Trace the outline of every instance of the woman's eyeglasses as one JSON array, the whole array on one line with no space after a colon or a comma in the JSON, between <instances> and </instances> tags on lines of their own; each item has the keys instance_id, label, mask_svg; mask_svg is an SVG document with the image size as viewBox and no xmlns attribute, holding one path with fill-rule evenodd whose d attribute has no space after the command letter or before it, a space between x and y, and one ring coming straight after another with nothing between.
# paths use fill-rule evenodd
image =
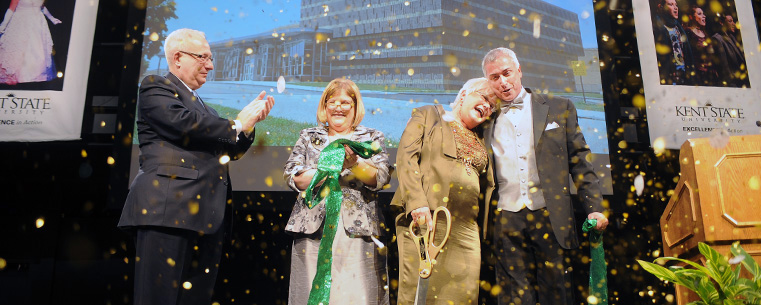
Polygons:
<instances>
[{"instance_id":1,"label":"woman's eyeglasses","mask_svg":"<svg viewBox=\"0 0 761 305\"><path fill-rule=\"evenodd\" d=\"M339 107L343 110L351 110L354 104L355 103L349 102L333 101L335 102L327 102L327 108L332 110L335 109Z\"/></svg>"}]
</instances>

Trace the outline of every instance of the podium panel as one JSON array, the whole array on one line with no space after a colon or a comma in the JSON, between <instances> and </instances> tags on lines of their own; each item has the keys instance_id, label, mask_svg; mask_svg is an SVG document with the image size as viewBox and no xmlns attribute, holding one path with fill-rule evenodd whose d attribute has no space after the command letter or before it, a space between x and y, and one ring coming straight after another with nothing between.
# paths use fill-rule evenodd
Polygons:
<instances>
[{"instance_id":1,"label":"podium panel","mask_svg":"<svg viewBox=\"0 0 761 305\"><path fill-rule=\"evenodd\" d=\"M712 146L708 138L690 139L683 144L680 151L681 177L674 192L660 220L665 256L681 256L691 251L697 251L697 244L701 241L713 246L715 244L730 244L734 241L739 241L744 245L761 239L761 135L731 136L726 147L716 148Z\"/></svg>"},{"instance_id":2,"label":"podium panel","mask_svg":"<svg viewBox=\"0 0 761 305\"><path fill-rule=\"evenodd\" d=\"M664 251L664 256L678 257L705 264L698 250L698 242L704 242L724 255L730 255L729 249L734 241L739 241L742 246L757 262L761 262L761 135L731 136L728 145L719 148L712 146L709 138L690 139L683 144L680 150L681 177L660 220ZM696 294L681 286L676 286L677 304L685 304L699 299ZM744 270L744 277L750 277Z\"/></svg>"}]
</instances>

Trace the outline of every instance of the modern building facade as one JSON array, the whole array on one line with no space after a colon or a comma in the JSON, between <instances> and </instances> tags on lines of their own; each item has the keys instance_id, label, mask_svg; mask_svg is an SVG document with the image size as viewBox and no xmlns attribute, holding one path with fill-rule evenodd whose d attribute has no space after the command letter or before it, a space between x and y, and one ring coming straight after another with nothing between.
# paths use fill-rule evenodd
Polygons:
<instances>
[{"instance_id":1,"label":"modern building facade","mask_svg":"<svg viewBox=\"0 0 761 305\"><path fill-rule=\"evenodd\" d=\"M218 60L214 80L274 80L282 74L287 80L306 81L326 81L338 77L347 77L360 84L445 90L458 90L467 79L482 76L481 61L488 49L504 46L515 50L521 62L524 84L528 87L553 90L564 90L576 87L570 63L584 56L577 14L539 0L302 0L301 17L298 26L275 30L261 34L212 44L212 50Z\"/></svg>"},{"instance_id":2,"label":"modern building facade","mask_svg":"<svg viewBox=\"0 0 761 305\"><path fill-rule=\"evenodd\" d=\"M318 81L331 78L330 64L327 60L328 44L330 37L331 31L300 28L297 24L285 27L277 28L266 32L224 41L212 42L210 46L215 58L215 69L209 80L214 81L273 81L283 76L290 80L309 81Z\"/></svg>"}]
</instances>

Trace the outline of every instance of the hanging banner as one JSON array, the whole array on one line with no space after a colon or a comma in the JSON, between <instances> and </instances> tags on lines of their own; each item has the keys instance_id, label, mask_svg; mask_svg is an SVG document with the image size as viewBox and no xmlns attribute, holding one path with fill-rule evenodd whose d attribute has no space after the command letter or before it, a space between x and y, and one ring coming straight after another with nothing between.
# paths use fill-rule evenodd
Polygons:
<instances>
[{"instance_id":1,"label":"hanging banner","mask_svg":"<svg viewBox=\"0 0 761 305\"><path fill-rule=\"evenodd\" d=\"M646 1L633 1L635 21L644 89L644 98L634 98L635 106L646 107L652 146L678 149L687 139L705 137L723 137L746 134L758 134L761 130L761 63L759 57L759 38L750 0L705 1L704 6L698 6L695 1L681 0L650 0Z\"/></svg>"},{"instance_id":2,"label":"hanging banner","mask_svg":"<svg viewBox=\"0 0 761 305\"><path fill-rule=\"evenodd\" d=\"M19 0L14 8L7 5L7 1L0 1L0 17L4 15L0 28L0 112L0 141L19 141L30 142L80 139L82 122L98 4L98 0L62 0L54 1L32 0Z\"/></svg>"}]
</instances>

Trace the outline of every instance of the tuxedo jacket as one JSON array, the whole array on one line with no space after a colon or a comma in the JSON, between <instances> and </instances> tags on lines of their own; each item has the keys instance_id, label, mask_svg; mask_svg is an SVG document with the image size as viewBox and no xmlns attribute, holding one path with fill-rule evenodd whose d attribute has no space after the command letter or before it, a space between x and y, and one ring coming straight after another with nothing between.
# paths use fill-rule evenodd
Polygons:
<instances>
[{"instance_id":1,"label":"tuxedo jacket","mask_svg":"<svg viewBox=\"0 0 761 305\"><path fill-rule=\"evenodd\" d=\"M199 101L185 85L174 75L170 73L165 76L152 75L144 78L139 89L137 130L140 150L139 171L131 185L118 226L124 228L139 226L158 226L184 229L212 234L222 226L226 207L231 196L231 188L227 158L235 160L242 156L252 144L253 133L250 138L234 130L232 121L219 117L215 110Z\"/></svg>"},{"instance_id":2,"label":"tuxedo jacket","mask_svg":"<svg viewBox=\"0 0 761 305\"><path fill-rule=\"evenodd\" d=\"M397 173L399 184L392 200L391 204L400 214L397 218L396 224L408 225L408 222L400 221L414 210L421 207L428 207L432 211L440 206L447 207L454 168L461 165L461 161L457 160L457 153L456 144L452 130L448 123L443 119L444 111L442 105L428 105L413 109L412 115L403 133L397 152ZM492 159L490 155L489 164L484 173L479 173L479 181L481 196L479 200L480 209L479 214L481 228L484 233L487 228L487 221L485 216L489 214L489 204L483 204L484 200L490 198L494 187ZM476 132L482 137L481 129L477 127Z\"/></svg>"},{"instance_id":3,"label":"tuxedo jacket","mask_svg":"<svg viewBox=\"0 0 761 305\"><path fill-rule=\"evenodd\" d=\"M573 103L566 98L552 97L532 92L531 98L533 133L535 146L536 164L544 198L555 237L561 246L567 249L578 247L578 243L572 202L570 194L570 173L577 188L577 194L587 215L593 212L603 212L601 191L598 177L595 173L589 159L591 153L578 124L577 112ZM493 158L492 142L498 135L494 133L494 125L501 112L496 110L491 120L485 122L485 136L486 146ZM495 190L490 201L494 210L499 199L498 191ZM493 170L496 175L497 168ZM531 89L525 88L530 93Z\"/></svg>"}]
</instances>

